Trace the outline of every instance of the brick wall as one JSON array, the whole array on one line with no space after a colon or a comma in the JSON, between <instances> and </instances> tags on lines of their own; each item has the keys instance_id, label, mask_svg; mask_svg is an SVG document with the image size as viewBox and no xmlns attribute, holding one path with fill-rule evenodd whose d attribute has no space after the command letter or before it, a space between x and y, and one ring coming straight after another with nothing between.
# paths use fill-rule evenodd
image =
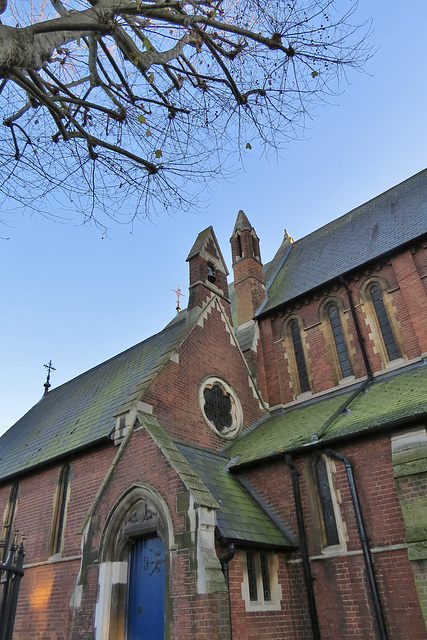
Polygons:
<instances>
[{"instance_id":1,"label":"brick wall","mask_svg":"<svg viewBox=\"0 0 427 640\"><path fill-rule=\"evenodd\" d=\"M411 639L424 640L426 633L406 544L406 531L394 478L391 457L390 436L381 436L339 448L341 453L349 457L354 465L354 474L380 595L389 636L395 640L407 640L409 628ZM302 498L302 505L314 583L314 589L322 639L351 638L368 638L374 640L378 638L372 598L367 578L358 529L344 465L338 461L333 464L333 485L340 500L339 508L346 532L346 548L334 552L329 556L321 551L324 547L313 467L313 454L297 457L294 462L301 474L299 478ZM279 461L264 467L255 468L244 475L262 496L266 503L298 539L297 525L290 471L284 462ZM283 566L282 587L284 594L284 617L291 601L291 623L286 622L283 634L271 637L291 638L298 637L311 639L301 559L299 553L281 555ZM234 638L256 637L260 614L247 614L246 626L251 628L250 635L238 635ZM305 629L299 637L292 625ZM234 580L241 581L236 572Z\"/></svg>"},{"instance_id":2,"label":"brick wall","mask_svg":"<svg viewBox=\"0 0 427 640\"><path fill-rule=\"evenodd\" d=\"M363 357L345 288L337 282L327 285L274 311L267 317L260 320L261 343L264 355L268 388L267 395L270 406L288 403L296 399L298 391L292 381L292 353L286 352L292 350L291 341L286 342L284 333L287 317L298 316L302 321L302 339L305 345L307 365L313 394L335 387L339 383L331 354L335 350L328 347L328 340L332 343L332 336L328 335L321 317L321 307L326 299L336 300L342 309L341 322L355 378L367 375ZM372 371L377 372L385 368L375 337L374 318L362 296L364 288L372 279L379 278L386 286L384 300L399 349L403 357L408 360L418 357L427 350L425 317L427 306L427 295L425 291L426 251L421 248L414 254L408 250L393 256L390 261L372 264L350 276L349 281L359 325Z\"/></svg>"},{"instance_id":3,"label":"brick wall","mask_svg":"<svg viewBox=\"0 0 427 640\"><path fill-rule=\"evenodd\" d=\"M204 420L199 403L198 396L201 383L206 377L214 375L224 379L237 395L242 405L244 425L246 427L263 414L258 399L249 383L248 370L225 322L224 316L217 305L206 312L202 327L197 324L178 350L179 362L169 361L153 382L149 390L144 394L143 399L146 403L151 404L160 423L171 435L182 438L190 442L218 449L224 444L223 440L212 432Z\"/></svg>"},{"instance_id":4,"label":"brick wall","mask_svg":"<svg viewBox=\"0 0 427 640\"><path fill-rule=\"evenodd\" d=\"M21 582L14 637L26 640L39 638L45 640L64 640L69 637L67 631L70 612L70 601L76 582L80 566L81 540L79 529L86 513L116 451L115 446L108 445L71 459L70 494L67 510L63 549L60 556L48 558L48 544L53 515L55 490L60 470L60 464L21 478L14 530L26 537L25 573ZM9 485L3 485L0 491L0 514L3 515L9 492Z\"/></svg>"},{"instance_id":5,"label":"brick wall","mask_svg":"<svg viewBox=\"0 0 427 640\"><path fill-rule=\"evenodd\" d=\"M149 485L161 495L167 506L172 522L173 532L166 532L174 539L174 547L170 552L171 577L166 590L170 597L166 603L167 623L165 637L174 640L229 640L228 607L228 600L226 592L201 595L197 593L197 569L195 541L191 533L191 526L187 511L178 508L178 497L188 490L145 429L141 428L135 432L114 473L106 487L101 500L95 510L90 534L91 544L85 553L93 562L97 562L100 539L107 517L120 497L133 483L141 483ZM89 608L93 612L95 607L94 590L86 580L82 598L83 608ZM81 618L81 612L76 613L72 638L90 637L81 634L84 624ZM96 565L90 564L88 568L95 571Z\"/></svg>"}]
</instances>

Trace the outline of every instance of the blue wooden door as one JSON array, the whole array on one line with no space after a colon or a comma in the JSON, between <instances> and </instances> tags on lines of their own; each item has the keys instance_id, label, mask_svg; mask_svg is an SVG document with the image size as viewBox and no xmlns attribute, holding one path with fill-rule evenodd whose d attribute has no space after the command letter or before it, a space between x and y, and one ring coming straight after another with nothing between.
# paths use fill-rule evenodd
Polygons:
<instances>
[{"instance_id":1,"label":"blue wooden door","mask_svg":"<svg viewBox=\"0 0 427 640\"><path fill-rule=\"evenodd\" d=\"M143 538L137 541L130 550L127 602L127 640L164 640L164 608L165 586L165 550L163 542L159 537L154 538Z\"/></svg>"}]
</instances>

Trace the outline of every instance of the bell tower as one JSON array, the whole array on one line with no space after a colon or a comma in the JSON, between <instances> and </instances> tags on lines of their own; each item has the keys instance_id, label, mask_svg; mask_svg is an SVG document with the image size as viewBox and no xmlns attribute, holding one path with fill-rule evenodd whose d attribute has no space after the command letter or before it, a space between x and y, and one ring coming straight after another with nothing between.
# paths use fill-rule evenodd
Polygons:
<instances>
[{"instance_id":1,"label":"bell tower","mask_svg":"<svg viewBox=\"0 0 427 640\"><path fill-rule=\"evenodd\" d=\"M258 238L255 231L244 212L240 209L237 218L231 239L232 257L237 316L239 326L251 320L266 297L266 292L263 275L263 269Z\"/></svg>"},{"instance_id":2,"label":"bell tower","mask_svg":"<svg viewBox=\"0 0 427 640\"><path fill-rule=\"evenodd\" d=\"M229 304L229 296L227 280L228 271L217 241L213 228L210 226L199 234L187 258L189 265L190 273L189 280L189 297L188 310L190 311L197 307L202 308L208 299L217 294Z\"/></svg>"}]
</instances>

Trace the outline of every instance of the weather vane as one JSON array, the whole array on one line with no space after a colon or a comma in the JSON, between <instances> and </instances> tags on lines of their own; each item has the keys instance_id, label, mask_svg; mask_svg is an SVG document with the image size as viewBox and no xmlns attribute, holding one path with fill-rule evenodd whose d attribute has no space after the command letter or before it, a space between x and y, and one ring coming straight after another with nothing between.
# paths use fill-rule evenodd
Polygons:
<instances>
[{"instance_id":1,"label":"weather vane","mask_svg":"<svg viewBox=\"0 0 427 640\"><path fill-rule=\"evenodd\" d=\"M43 386L44 386L45 390L44 394L46 395L48 393L49 389L51 386L50 382L50 378L51 372L56 370L52 363L52 360L50 360L49 363L44 365L44 366L47 370L47 377L46 381Z\"/></svg>"},{"instance_id":2,"label":"weather vane","mask_svg":"<svg viewBox=\"0 0 427 640\"><path fill-rule=\"evenodd\" d=\"M177 303L176 310L178 314L181 311L180 300L181 295L182 296L184 296L186 295L181 292L179 285L178 284L177 290L173 289L172 291L176 293L177 295Z\"/></svg>"}]
</instances>

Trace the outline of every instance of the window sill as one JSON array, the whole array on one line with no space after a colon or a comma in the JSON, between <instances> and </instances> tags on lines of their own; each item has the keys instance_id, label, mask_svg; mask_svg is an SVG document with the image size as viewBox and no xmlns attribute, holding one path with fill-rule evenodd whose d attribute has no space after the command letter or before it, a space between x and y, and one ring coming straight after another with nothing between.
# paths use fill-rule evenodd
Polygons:
<instances>
[{"instance_id":1,"label":"window sill","mask_svg":"<svg viewBox=\"0 0 427 640\"><path fill-rule=\"evenodd\" d=\"M345 553L347 550L347 546L344 542L343 544L333 545L328 546L324 548L321 552L322 556L330 556L339 555Z\"/></svg>"},{"instance_id":2,"label":"window sill","mask_svg":"<svg viewBox=\"0 0 427 640\"><path fill-rule=\"evenodd\" d=\"M249 602L245 601L245 610L248 612L259 612L280 611L281 609L281 602L270 601L270 602L253 601Z\"/></svg>"},{"instance_id":3,"label":"window sill","mask_svg":"<svg viewBox=\"0 0 427 640\"><path fill-rule=\"evenodd\" d=\"M403 358L401 357L396 359L395 359L386 363L385 368L388 370L401 367L405 365L407 361Z\"/></svg>"},{"instance_id":4,"label":"window sill","mask_svg":"<svg viewBox=\"0 0 427 640\"><path fill-rule=\"evenodd\" d=\"M305 400L312 397L312 395L313 395L311 391L307 391L302 393L297 396L296 401L300 402L301 401Z\"/></svg>"}]
</instances>

